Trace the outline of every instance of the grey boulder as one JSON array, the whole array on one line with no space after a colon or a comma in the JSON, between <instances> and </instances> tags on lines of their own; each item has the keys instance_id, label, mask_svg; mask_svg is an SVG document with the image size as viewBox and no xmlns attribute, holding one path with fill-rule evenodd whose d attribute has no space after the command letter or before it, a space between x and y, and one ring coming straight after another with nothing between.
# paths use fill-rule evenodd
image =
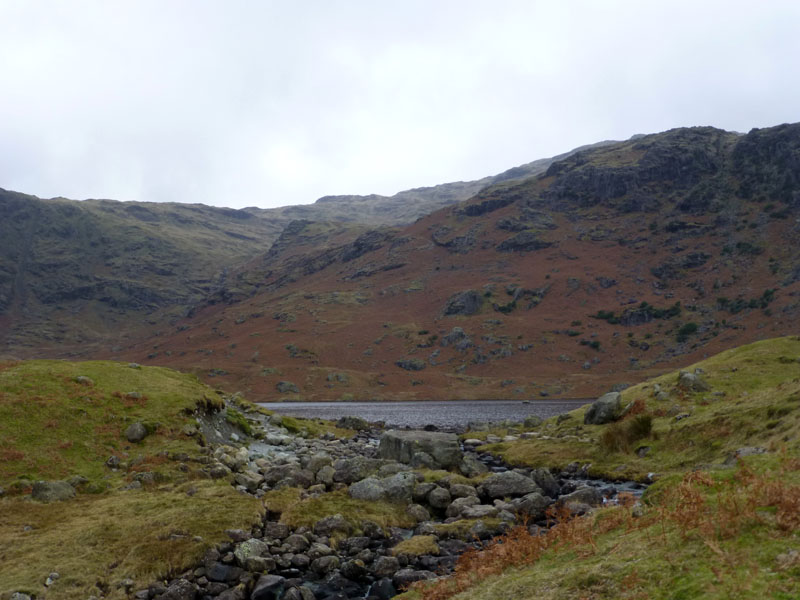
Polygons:
<instances>
[{"instance_id":1,"label":"grey boulder","mask_svg":"<svg viewBox=\"0 0 800 600\"><path fill-rule=\"evenodd\" d=\"M584 424L598 425L605 424L615 421L619 416L621 411L621 394L618 392L609 392L594 401L586 412L584 418Z\"/></svg>"}]
</instances>

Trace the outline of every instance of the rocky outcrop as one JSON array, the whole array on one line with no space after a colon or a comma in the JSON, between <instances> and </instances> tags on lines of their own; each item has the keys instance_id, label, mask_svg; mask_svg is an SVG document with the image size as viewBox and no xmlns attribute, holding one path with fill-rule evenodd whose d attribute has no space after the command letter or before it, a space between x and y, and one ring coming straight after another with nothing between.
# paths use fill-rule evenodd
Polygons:
<instances>
[{"instance_id":1,"label":"rocky outcrop","mask_svg":"<svg viewBox=\"0 0 800 600\"><path fill-rule=\"evenodd\" d=\"M32 499L42 502L54 502L67 500L76 496L76 489L66 481L55 480L57 481L38 481L33 484L32 493Z\"/></svg>"},{"instance_id":2,"label":"rocky outcrop","mask_svg":"<svg viewBox=\"0 0 800 600\"><path fill-rule=\"evenodd\" d=\"M594 401L584 415L584 424L599 425L606 424L614 421L619 417L622 409L621 404L621 394L618 392L609 392Z\"/></svg>"},{"instance_id":3,"label":"rocky outcrop","mask_svg":"<svg viewBox=\"0 0 800 600\"><path fill-rule=\"evenodd\" d=\"M476 314L481 311L484 301L484 296L475 290L467 290L453 295L448 301L443 312L445 316L459 316L457 315L467 316Z\"/></svg>"},{"instance_id":4,"label":"rocky outcrop","mask_svg":"<svg viewBox=\"0 0 800 600\"><path fill-rule=\"evenodd\" d=\"M389 430L381 437L378 452L381 458L393 460L407 464L411 464L416 454L425 453L431 457L435 466L439 468L455 468L459 466L463 458L456 434L437 432Z\"/></svg>"}]
</instances>

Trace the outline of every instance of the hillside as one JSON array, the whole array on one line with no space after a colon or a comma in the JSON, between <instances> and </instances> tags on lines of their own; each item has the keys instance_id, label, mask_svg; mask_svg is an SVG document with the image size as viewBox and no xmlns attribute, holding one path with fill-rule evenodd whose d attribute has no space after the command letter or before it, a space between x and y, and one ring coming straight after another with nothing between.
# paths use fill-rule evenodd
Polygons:
<instances>
[{"instance_id":1,"label":"hillside","mask_svg":"<svg viewBox=\"0 0 800 600\"><path fill-rule=\"evenodd\" d=\"M109 355L188 369L226 389L245 391L252 399L381 399L586 397L613 386L631 384L736 345L795 331L800 305L800 232L797 225L800 191L800 125L784 125L740 135L708 127L678 129L587 149L552 163L544 174L491 185L466 201L433 213L404 228L371 230L337 244L325 225L299 220L287 227L269 251L232 274L205 306L145 343Z\"/></svg>"},{"instance_id":2,"label":"hillside","mask_svg":"<svg viewBox=\"0 0 800 600\"><path fill-rule=\"evenodd\" d=\"M238 273L252 261L257 265L274 257L277 249L267 252L288 226L297 220L315 222L317 249L351 241L369 227L405 225L437 209L467 199L490 184L540 174L556 160L577 152L580 148L558 157L538 160L477 181L451 183L401 192L393 196L342 196L321 198L315 204L268 209L250 208L241 210L177 203L120 202L109 200L74 201L63 198L45 199L0 189L0 355L13 358L97 356L101 350L126 347L133 341L173 326L176 320L216 295L229 300L240 293L228 280L232 273Z\"/></svg>"}]
</instances>

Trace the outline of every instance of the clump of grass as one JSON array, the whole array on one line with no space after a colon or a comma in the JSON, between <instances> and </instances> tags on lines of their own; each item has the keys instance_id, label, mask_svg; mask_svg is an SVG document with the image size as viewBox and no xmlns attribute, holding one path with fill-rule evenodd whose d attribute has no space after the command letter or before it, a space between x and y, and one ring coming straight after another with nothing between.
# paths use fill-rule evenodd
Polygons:
<instances>
[{"instance_id":1,"label":"clump of grass","mask_svg":"<svg viewBox=\"0 0 800 600\"><path fill-rule=\"evenodd\" d=\"M411 528L417 523L411 516L406 513L404 505L380 501L367 501L350 498L345 490L341 490L293 503L282 511L281 521L294 528L302 526L311 527L320 519L340 513L349 524L353 527L355 531L360 531L363 520L370 520L384 528L393 527Z\"/></svg>"},{"instance_id":2,"label":"clump of grass","mask_svg":"<svg viewBox=\"0 0 800 600\"><path fill-rule=\"evenodd\" d=\"M612 452L625 452L629 451L634 443L651 435L652 431L653 419L652 415L648 414L639 414L622 422L610 424L602 433L599 441L600 445L605 451Z\"/></svg>"},{"instance_id":3,"label":"clump of grass","mask_svg":"<svg viewBox=\"0 0 800 600\"><path fill-rule=\"evenodd\" d=\"M231 424L237 427L248 436L252 436L253 432L251 424L242 413L232 407L228 406L226 413L226 421Z\"/></svg>"},{"instance_id":4,"label":"clump of grass","mask_svg":"<svg viewBox=\"0 0 800 600\"><path fill-rule=\"evenodd\" d=\"M392 554L396 556L403 554L414 556L431 555L438 555L440 551L435 536L429 535L415 535L408 539L402 541L392 548Z\"/></svg>"}]
</instances>

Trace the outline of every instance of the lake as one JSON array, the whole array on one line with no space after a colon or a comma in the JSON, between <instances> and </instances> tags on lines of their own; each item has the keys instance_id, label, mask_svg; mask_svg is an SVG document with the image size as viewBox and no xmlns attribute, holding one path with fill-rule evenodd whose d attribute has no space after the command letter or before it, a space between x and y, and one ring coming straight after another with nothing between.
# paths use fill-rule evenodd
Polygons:
<instances>
[{"instance_id":1,"label":"lake","mask_svg":"<svg viewBox=\"0 0 800 600\"><path fill-rule=\"evenodd\" d=\"M591 401L588 400L541 400L524 404L522 401L444 401L390 402L369 403L365 402L294 402L260 403L263 407L282 415L335 420L343 416L355 415L365 419L370 422L383 421L389 426L419 428L430 425L448 429L464 429L469 422L478 421L482 422L509 420L521 421L530 414L545 418L570 411Z\"/></svg>"}]
</instances>

